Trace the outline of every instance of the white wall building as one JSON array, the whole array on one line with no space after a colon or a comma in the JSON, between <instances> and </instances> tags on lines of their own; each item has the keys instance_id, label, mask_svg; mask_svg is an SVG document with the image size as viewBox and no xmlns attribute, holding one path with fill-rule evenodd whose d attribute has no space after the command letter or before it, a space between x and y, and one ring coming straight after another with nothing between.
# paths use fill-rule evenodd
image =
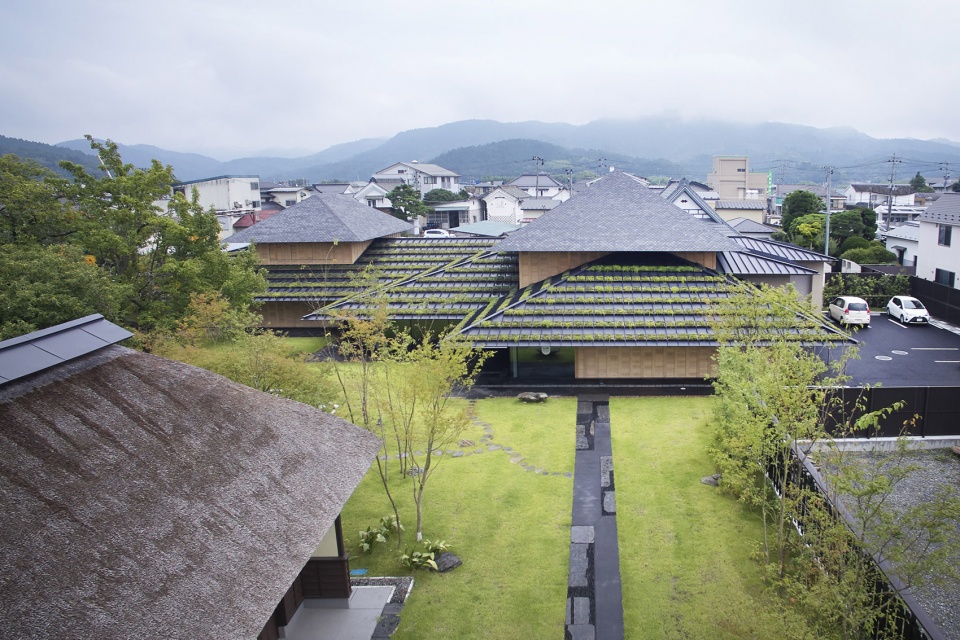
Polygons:
<instances>
[{"instance_id":1,"label":"white wall building","mask_svg":"<svg viewBox=\"0 0 960 640\"><path fill-rule=\"evenodd\" d=\"M420 192L421 196L434 189L441 188L456 193L461 192L460 175L437 165L420 163L413 161L397 163L377 172L373 176L373 181L399 181L412 186Z\"/></svg>"},{"instance_id":2,"label":"white wall building","mask_svg":"<svg viewBox=\"0 0 960 640\"><path fill-rule=\"evenodd\" d=\"M205 209L214 208L221 227L221 238L228 236L233 234L233 225L243 214L259 212L261 208L260 181L258 175L225 175L209 178L182 182L173 186L173 193L182 193L188 200L192 199L193 190L196 190L200 204Z\"/></svg>"},{"instance_id":3,"label":"white wall building","mask_svg":"<svg viewBox=\"0 0 960 640\"><path fill-rule=\"evenodd\" d=\"M960 273L960 193L948 193L944 194L925 211L917 220L919 226L916 276L954 288L958 285L956 274Z\"/></svg>"}]
</instances>

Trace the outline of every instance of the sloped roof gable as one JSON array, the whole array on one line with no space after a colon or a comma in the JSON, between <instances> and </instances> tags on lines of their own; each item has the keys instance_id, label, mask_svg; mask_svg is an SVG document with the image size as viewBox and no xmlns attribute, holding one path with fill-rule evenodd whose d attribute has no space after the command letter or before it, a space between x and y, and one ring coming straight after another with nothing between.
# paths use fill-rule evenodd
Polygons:
<instances>
[{"instance_id":1,"label":"sloped roof gable","mask_svg":"<svg viewBox=\"0 0 960 640\"><path fill-rule=\"evenodd\" d=\"M412 225L359 202L353 196L320 193L291 206L282 212L228 238L229 242L283 243L340 242L360 242L412 230Z\"/></svg>"},{"instance_id":2,"label":"sloped roof gable","mask_svg":"<svg viewBox=\"0 0 960 640\"><path fill-rule=\"evenodd\" d=\"M738 246L726 237L729 227L695 219L683 210L667 202L648 188L646 184L625 173L615 172L606 175L590 187L504 240L497 247L501 251L538 252L569 251L651 251L684 252L737 250Z\"/></svg>"}]
</instances>

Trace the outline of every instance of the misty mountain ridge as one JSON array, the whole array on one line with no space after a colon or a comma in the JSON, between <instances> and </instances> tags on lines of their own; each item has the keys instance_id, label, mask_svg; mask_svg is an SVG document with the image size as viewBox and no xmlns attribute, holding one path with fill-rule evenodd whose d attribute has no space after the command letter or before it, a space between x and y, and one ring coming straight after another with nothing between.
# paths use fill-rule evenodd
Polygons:
<instances>
[{"instance_id":1,"label":"misty mountain ridge","mask_svg":"<svg viewBox=\"0 0 960 640\"><path fill-rule=\"evenodd\" d=\"M947 140L875 139L850 127L820 128L782 123L747 124L706 120L686 121L669 115L628 120L601 119L582 125L533 121L506 123L490 120L468 120L401 132L389 139L366 139L335 145L312 155L292 158L270 157L240 158L224 162L200 154L171 151L150 145L118 145L125 161L137 166L148 166L152 158L173 166L179 180L191 180L231 174L255 174L268 181L302 178L314 183L325 180L365 181L377 171L403 160L437 163L471 180L486 178L510 178L535 171L534 155L548 160L542 169L563 179L567 170L600 173L609 165L648 177L659 176L682 177L704 181L715 155L749 155L752 171L773 172L775 182L823 182L826 164L835 167L834 184L852 181L886 182L890 175L890 157L895 153L905 160L897 166L897 180L902 183L919 171L932 179L941 174L937 163L960 165L960 143ZM86 140L62 142L58 147L91 154Z\"/></svg>"}]
</instances>

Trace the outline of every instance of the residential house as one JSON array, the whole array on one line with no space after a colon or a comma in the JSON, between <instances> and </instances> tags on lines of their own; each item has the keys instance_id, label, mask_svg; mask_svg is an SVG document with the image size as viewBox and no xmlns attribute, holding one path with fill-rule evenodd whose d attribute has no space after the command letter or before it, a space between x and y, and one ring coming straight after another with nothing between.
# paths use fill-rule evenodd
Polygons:
<instances>
[{"instance_id":1,"label":"residential house","mask_svg":"<svg viewBox=\"0 0 960 640\"><path fill-rule=\"evenodd\" d=\"M887 249L896 254L898 264L907 267L916 267L919 248L920 222L914 221L908 221L901 225L893 227L887 231L881 232L882 239Z\"/></svg>"},{"instance_id":2,"label":"residential house","mask_svg":"<svg viewBox=\"0 0 960 640\"><path fill-rule=\"evenodd\" d=\"M481 199L483 210L483 219L506 224L520 224L523 218L522 203L529 195L518 187L506 186L495 188Z\"/></svg>"},{"instance_id":3,"label":"residential house","mask_svg":"<svg viewBox=\"0 0 960 640\"><path fill-rule=\"evenodd\" d=\"M886 207L888 204L910 206L915 204L915 190L909 185L893 185L892 189L888 184L851 183L844 192L846 207L853 207L861 206L878 210L882 207Z\"/></svg>"},{"instance_id":4,"label":"residential house","mask_svg":"<svg viewBox=\"0 0 960 640\"><path fill-rule=\"evenodd\" d=\"M420 192L421 196L434 189L440 188L456 193L461 192L460 176L454 172L437 165L415 162L399 162L377 172L372 176L372 180L382 184L389 191L398 184L407 184L412 186Z\"/></svg>"},{"instance_id":5,"label":"residential house","mask_svg":"<svg viewBox=\"0 0 960 640\"><path fill-rule=\"evenodd\" d=\"M749 159L745 156L713 156L712 170L707 177L707 184L718 193L721 200L732 200L759 199L765 201L769 191L769 173L749 172Z\"/></svg>"},{"instance_id":6,"label":"residential house","mask_svg":"<svg viewBox=\"0 0 960 640\"><path fill-rule=\"evenodd\" d=\"M527 224L536 220L548 212L554 209L563 202L558 199L546 197L529 197L520 201L521 216L520 220L521 224Z\"/></svg>"},{"instance_id":7,"label":"residential house","mask_svg":"<svg viewBox=\"0 0 960 640\"><path fill-rule=\"evenodd\" d=\"M482 218L482 208L480 200L473 198L461 201L438 203L431 205L432 209L428 214L426 228L454 229L462 225L480 222Z\"/></svg>"},{"instance_id":8,"label":"residential house","mask_svg":"<svg viewBox=\"0 0 960 640\"><path fill-rule=\"evenodd\" d=\"M283 208L290 207L315 193L310 187L303 187L279 185L265 185L261 183L260 193L261 197L261 203L264 204L268 202L275 203Z\"/></svg>"},{"instance_id":9,"label":"residential house","mask_svg":"<svg viewBox=\"0 0 960 640\"><path fill-rule=\"evenodd\" d=\"M541 173L537 174L524 174L508 182L505 186L509 186L518 188L525 192L528 196L540 198L549 198L564 201L569 198L569 191L560 183L545 173Z\"/></svg>"},{"instance_id":10,"label":"residential house","mask_svg":"<svg viewBox=\"0 0 960 640\"><path fill-rule=\"evenodd\" d=\"M412 230L413 225L360 203L352 195L331 195L320 193L310 197L274 216L228 238L229 243L253 243L263 265L274 272L277 278L296 279L296 273L305 269L327 270L338 265L353 265L377 238L395 237ZM265 326L287 328L307 326L315 328L316 323L304 323L301 318L314 310L310 303L297 296L285 295L272 295L263 305L262 310ZM293 293L288 286L282 293ZM280 275L290 273L292 266L294 275ZM338 274L343 270L332 270Z\"/></svg>"},{"instance_id":11,"label":"residential house","mask_svg":"<svg viewBox=\"0 0 960 640\"><path fill-rule=\"evenodd\" d=\"M387 213L392 209L392 204L387 197L389 191L385 185L371 181L352 190L351 195L359 202L371 207Z\"/></svg>"},{"instance_id":12,"label":"residential house","mask_svg":"<svg viewBox=\"0 0 960 640\"><path fill-rule=\"evenodd\" d=\"M725 200L721 199L714 203L714 208L717 214L721 216L724 220L731 220L737 218L746 218L760 224L762 224L766 217L767 204L765 200Z\"/></svg>"},{"instance_id":13,"label":"residential house","mask_svg":"<svg viewBox=\"0 0 960 640\"><path fill-rule=\"evenodd\" d=\"M190 201L194 189L197 193L200 205L205 209L214 208L221 227L221 238L231 234L233 225L243 214L259 211L261 207L260 184L259 175L224 175L214 177L183 182L174 185L172 189L174 193L181 193Z\"/></svg>"},{"instance_id":14,"label":"residential house","mask_svg":"<svg viewBox=\"0 0 960 640\"><path fill-rule=\"evenodd\" d=\"M778 184L773 186L768 209L769 213L769 219L779 221L782 216L782 205L785 198L795 191L808 191L821 198L825 211L827 204L827 191L825 186L819 185L793 184ZM845 195L831 189L830 204L832 211L841 211L845 209L846 200Z\"/></svg>"},{"instance_id":15,"label":"residential house","mask_svg":"<svg viewBox=\"0 0 960 640\"><path fill-rule=\"evenodd\" d=\"M918 228L916 262L916 276L928 280L953 288L957 287L956 275L960 270L960 193L946 192L917 218ZM958 227L958 237L953 239L953 231Z\"/></svg>"},{"instance_id":16,"label":"residential house","mask_svg":"<svg viewBox=\"0 0 960 640\"><path fill-rule=\"evenodd\" d=\"M0 602L5 636L20 638L277 638L305 598L350 596L349 562L338 515L379 451L380 441L370 433L326 412L237 384L211 372L120 346L130 333L94 315L0 343L0 512L3 561L0 565Z\"/></svg>"},{"instance_id":17,"label":"residential house","mask_svg":"<svg viewBox=\"0 0 960 640\"><path fill-rule=\"evenodd\" d=\"M664 200L685 211L693 217L721 222L722 218L718 215L713 205L702 197L710 191L697 188L698 183L692 182L683 179L675 183L671 181L667 188L660 191L660 195Z\"/></svg>"}]
</instances>

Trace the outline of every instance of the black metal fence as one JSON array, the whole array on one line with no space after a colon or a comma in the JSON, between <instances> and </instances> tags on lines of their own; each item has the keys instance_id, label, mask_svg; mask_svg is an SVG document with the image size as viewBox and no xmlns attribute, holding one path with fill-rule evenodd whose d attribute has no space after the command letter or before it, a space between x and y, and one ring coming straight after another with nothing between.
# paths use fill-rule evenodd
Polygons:
<instances>
[{"instance_id":1,"label":"black metal fence","mask_svg":"<svg viewBox=\"0 0 960 640\"><path fill-rule=\"evenodd\" d=\"M911 295L921 300L935 318L943 320L952 324L960 325L960 290L931 281L916 277L910 277Z\"/></svg>"},{"instance_id":2,"label":"black metal fence","mask_svg":"<svg viewBox=\"0 0 960 640\"><path fill-rule=\"evenodd\" d=\"M872 637L877 639L895 637L905 640L947 640L945 636L896 575L895 570L882 556L871 556L860 548L851 548L846 552L860 554L867 563L872 574L870 581L873 605L880 615L874 626ZM855 533L857 525L852 515L844 506L833 501L825 481L814 464L798 446L794 445L786 462L781 459L773 460L766 475L780 494L787 489L780 480L785 479L797 489L818 493L823 499L831 516L841 518ZM814 526L805 509L801 508L794 519L797 530L802 536ZM778 468L777 464L786 464L788 469Z\"/></svg>"},{"instance_id":3,"label":"black metal fence","mask_svg":"<svg viewBox=\"0 0 960 640\"><path fill-rule=\"evenodd\" d=\"M902 408L881 419L875 427L856 435L859 437L896 437L903 435L924 437L937 436L960 436L960 387L881 387L864 389L852 387L831 390L830 399L831 404L825 427L830 434L837 435L851 419L867 413L890 407L899 402L903 403Z\"/></svg>"}]
</instances>

